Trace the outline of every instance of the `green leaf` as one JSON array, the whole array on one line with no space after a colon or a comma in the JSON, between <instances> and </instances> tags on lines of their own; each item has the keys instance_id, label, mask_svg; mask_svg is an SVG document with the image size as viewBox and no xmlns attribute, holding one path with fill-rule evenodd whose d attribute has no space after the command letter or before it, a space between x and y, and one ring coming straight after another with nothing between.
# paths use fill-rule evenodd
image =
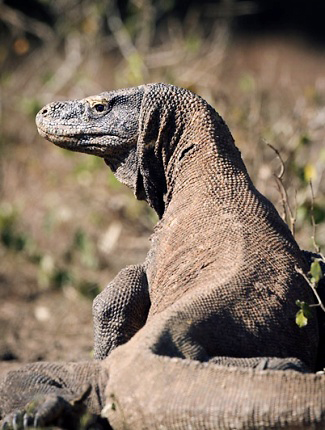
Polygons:
<instances>
[{"instance_id":1,"label":"green leaf","mask_svg":"<svg viewBox=\"0 0 325 430\"><path fill-rule=\"evenodd\" d=\"M316 204L315 202L313 211L315 222L316 224L320 224L320 223L324 222L325 218L325 209L324 205Z\"/></svg>"},{"instance_id":2,"label":"green leaf","mask_svg":"<svg viewBox=\"0 0 325 430\"><path fill-rule=\"evenodd\" d=\"M75 287L82 295L88 298L93 299L101 292L100 286L97 283L85 280L81 280Z\"/></svg>"},{"instance_id":3,"label":"green leaf","mask_svg":"<svg viewBox=\"0 0 325 430\"><path fill-rule=\"evenodd\" d=\"M302 134L300 137L300 144L303 145L307 145L311 143L311 141L310 137L306 134Z\"/></svg>"},{"instance_id":4,"label":"green leaf","mask_svg":"<svg viewBox=\"0 0 325 430\"><path fill-rule=\"evenodd\" d=\"M315 180L316 176L317 176L317 172L315 166L309 163L307 163L304 168L304 179L306 183L311 182L309 181Z\"/></svg>"},{"instance_id":5,"label":"green leaf","mask_svg":"<svg viewBox=\"0 0 325 430\"><path fill-rule=\"evenodd\" d=\"M308 319L312 317L310 307L307 303L303 301L297 300L296 303L297 306L301 308L300 309L296 314L296 324L301 328L307 325L308 323Z\"/></svg>"},{"instance_id":6,"label":"green leaf","mask_svg":"<svg viewBox=\"0 0 325 430\"><path fill-rule=\"evenodd\" d=\"M85 232L81 229L77 229L74 235L73 244L75 248L81 251L84 251L87 246L87 243L88 239Z\"/></svg>"},{"instance_id":7,"label":"green leaf","mask_svg":"<svg viewBox=\"0 0 325 430\"><path fill-rule=\"evenodd\" d=\"M314 260L310 267L310 274L312 278L311 280L316 284L321 280L323 276L323 272L322 271L321 266L318 260Z\"/></svg>"},{"instance_id":8,"label":"green leaf","mask_svg":"<svg viewBox=\"0 0 325 430\"><path fill-rule=\"evenodd\" d=\"M296 314L296 324L301 328L307 325L308 323L308 319L306 318L302 309L300 309Z\"/></svg>"},{"instance_id":9,"label":"green leaf","mask_svg":"<svg viewBox=\"0 0 325 430\"><path fill-rule=\"evenodd\" d=\"M67 284L73 282L73 277L71 273L67 270L63 268L56 268L51 278L51 280L55 288L60 289Z\"/></svg>"}]
</instances>

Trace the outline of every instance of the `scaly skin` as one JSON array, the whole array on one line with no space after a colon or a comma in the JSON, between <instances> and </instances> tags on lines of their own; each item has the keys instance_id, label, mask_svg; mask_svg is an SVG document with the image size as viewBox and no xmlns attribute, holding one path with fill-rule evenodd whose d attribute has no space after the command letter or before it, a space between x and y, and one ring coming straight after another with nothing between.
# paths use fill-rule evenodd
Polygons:
<instances>
[{"instance_id":1,"label":"scaly skin","mask_svg":"<svg viewBox=\"0 0 325 430\"><path fill-rule=\"evenodd\" d=\"M317 318L313 318L303 330L295 325L296 299L313 302L312 292L295 268L306 270L309 266L287 227L271 203L254 188L227 126L211 106L191 92L164 84L151 84L129 89L109 92L81 100L52 103L41 110L36 119L40 134L61 147L103 157L118 179L133 189L137 198L146 200L158 213L160 220L151 239L152 247L143 265L130 267L121 272L94 302L95 342L96 357L104 360L77 364L34 364L32 369L10 373L0 387L0 400L3 416L21 408L40 391L58 395L71 405L71 396L80 398L81 385L87 383L92 389L82 401L91 412L104 415L114 429L198 429L325 428L325 376L314 375L318 344ZM37 415L45 424L57 421L38 406L31 420ZM51 384L44 376L44 372L51 374ZM10 414L6 422L10 424L14 420Z\"/></svg>"}]
</instances>

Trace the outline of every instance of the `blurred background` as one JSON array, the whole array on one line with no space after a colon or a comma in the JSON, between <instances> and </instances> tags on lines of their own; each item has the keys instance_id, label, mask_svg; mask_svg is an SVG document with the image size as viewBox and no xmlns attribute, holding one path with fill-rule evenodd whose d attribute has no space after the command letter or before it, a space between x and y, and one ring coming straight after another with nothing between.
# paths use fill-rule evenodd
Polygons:
<instances>
[{"instance_id":1,"label":"blurred background","mask_svg":"<svg viewBox=\"0 0 325 430\"><path fill-rule=\"evenodd\" d=\"M268 143L279 151L285 166L283 181L291 211L286 210L288 222L295 225L295 236L302 249L313 249L311 212L317 225L316 243L325 246L325 201L324 192L325 148L324 144L325 100L325 2L312 0L221 0L217 1L145 0L102 1L78 0L0 0L0 316L0 371L25 361L66 359L73 360L90 358L92 346L91 300L123 266L143 261L149 246L149 236L158 217L142 202L137 202L131 192L117 182L101 159L62 150L38 136L34 122L35 113L46 103L59 99L79 98L115 88L160 81L188 88L206 98L225 119L233 134L255 184L283 214L283 200L276 177L281 171L281 162ZM313 184L314 200L311 193L310 180Z\"/></svg>"}]
</instances>

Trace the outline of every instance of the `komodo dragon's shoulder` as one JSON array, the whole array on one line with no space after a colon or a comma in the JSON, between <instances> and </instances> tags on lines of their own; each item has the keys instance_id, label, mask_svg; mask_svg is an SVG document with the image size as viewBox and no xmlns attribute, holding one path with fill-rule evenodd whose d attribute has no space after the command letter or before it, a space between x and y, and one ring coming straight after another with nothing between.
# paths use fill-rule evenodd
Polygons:
<instances>
[{"instance_id":1,"label":"komodo dragon's shoulder","mask_svg":"<svg viewBox=\"0 0 325 430\"><path fill-rule=\"evenodd\" d=\"M314 297L297 269L307 270L307 262L290 232L272 204L255 189L228 128L216 111L203 99L189 91L166 84L149 84L138 87L107 92L80 100L50 103L40 111L36 120L40 134L63 148L103 157L119 180L131 188L138 199L146 200L161 217L152 237L151 248L144 264L124 268L94 301L95 357L101 361L66 364L34 364L19 373L10 374L0 387L3 415L18 407L24 416L24 404L42 392L46 396L25 421L38 419L37 423L55 422L76 412L74 398L78 397L87 410L104 415L114 428L145 429L201 429L322 428L325 424L325 376L315 374L318 343L318 327L316 317L302 330L295 324L296 298L312 304ZM54 416L48 412L55 405L61 405L64 398L62 411ZM91 391L80 390L85 383L92 387ZM5 421L11 424L15 418L10 414Z\"/></svg>"}]
</instances>

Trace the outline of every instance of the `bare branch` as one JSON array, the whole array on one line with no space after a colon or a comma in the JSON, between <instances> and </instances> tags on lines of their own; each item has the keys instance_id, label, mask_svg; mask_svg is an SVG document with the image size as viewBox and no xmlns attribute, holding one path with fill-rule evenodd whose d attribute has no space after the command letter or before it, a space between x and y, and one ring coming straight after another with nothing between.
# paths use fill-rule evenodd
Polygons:
<instances>
[{"instance_id":1,"label":"bare branch","mask_svg":"<svg viewBox=\"0 0 325 430\"><path fill-rule=\"evenodd\" d=\"M283 209L283 215L282 217L285 221L286 217L287 213L289 218L290 224L290 228L293 235L295 235L296 214L294 214L290 206L289 201L288 195L283 183L283 178L285 171L285 165L281 156L278 150L274 146L267 142L267 145L274 151L278 158L280 162L280 172L274 175L279 192L281 196L282 207Z\"/></svg>"},{"instance_id":2,"label":"bare branch","mask_svg":"<svg viewBox=\"0 0 325 430\"><path fill-rule=\"evenodd\" d=\"M110 11L107 17L107 23L117 44L122 55L126 61L129 61L132 55L136 55L141 62L141 66L142 72L146 75L148 75L148 70L146 65L143 60L142 56L133 42L130 35L125 26L120 15L118 8L115 1L111 5Z\"/></svg>"},{"instance_id":3,"label":"bare branch","mask_svg":"<svg viewBox=\"0 0 325 430\"><path fill-rule=\"evenodd\" d=\"M280 172L275 176L280 180L282 180L283 177L285 172L285 165L283 160L281 156L279 151L271 144L268 141L267 144L276 154L280 162Z\"/></svg>"},{"instance_id":4,"label":"bare branch","mask_svg":"<svg viewBox=\"0 0 325 430\"><path fill-rule=\"evenodd\" d=\"M21 12L10 7L0 2L0 9L1 19L9 24L14 27L19 29L19 30L34 34L39 38L45 41L50 41L54 40L54 33L51 27L41 22L36 19L29 17Z\"/></svg>"}]
</instances>

